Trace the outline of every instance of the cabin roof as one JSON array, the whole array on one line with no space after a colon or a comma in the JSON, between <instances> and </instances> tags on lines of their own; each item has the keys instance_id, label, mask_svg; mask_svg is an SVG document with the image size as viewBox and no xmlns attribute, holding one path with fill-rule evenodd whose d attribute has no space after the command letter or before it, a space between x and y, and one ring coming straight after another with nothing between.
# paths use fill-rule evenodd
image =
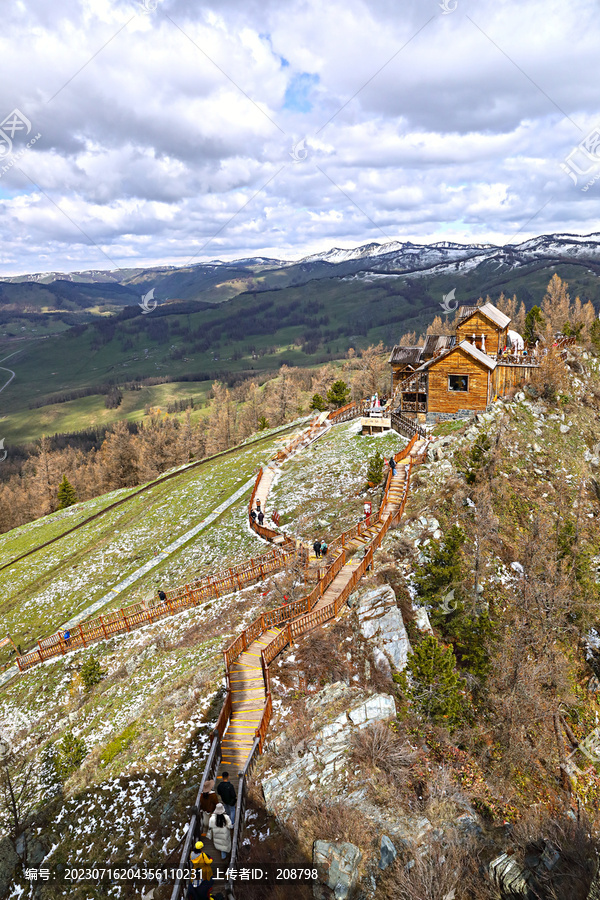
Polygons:
<instances>
[{"instance_id":1,"label":"cabin roof","mask_svg":"<svg viewBox=\"0 0 600 900\"><path fill-rule=\"evenodd\" d=\"M477 349L473 344L464 339L461 343L453 347L436 357L429 360L422 365L418 371L423 371L438 363L457 350L461 349L471 356L475 360L486 366L489 370L493 371L497 365L496 361L486 354Z\"/></svg>"},{"instance_id":2,"label":"cabin roof","mask_svg":"<svg viewBox=\"0 0 600 900\"><path fill-rule=\"evenodd\" d=\"M423 351L423 348L419 347L408 347L396 345L393 349L389 359L390 364L405 366L418 366L420 362Z\"/></svg>"},{"instance_id":3,"label":"cabin roof","mask_svg":"<svg viewBox=\"0 0 600 900\"><path fill-rule=\"evenodd\" d=\"M439 335L431 334L426 336L425 343L423 349L423 358L428 358L434 355L437 351L441 351L449 349L454 346L456 339L454 335Z\"/></svg>"},{"instance_id":4,"label":"cabin roof","mask_svg":"<svg viewBox=\"0 0 600 900\"><path fill-rule=\"evenodd\" d=\"M458 317L461 322L463 319L468 317L478 310L480 307L476 305L464 305L459 307L458 312Z\"/></svg>"},{"instance_id":5,"label":"cabin roof","mask_svg":"<svg viewBox=\"0 0 600 900\"><path fill-rule=\"evenodd\" d=\"M481 306L472 308L468 307L463 307L460 309L468 310L459 323L461 326L473 315L478 311L482 314L502 330L509 325L511 319L503 313L491 303L487 302Z\"/></svg>"}]
</instances>

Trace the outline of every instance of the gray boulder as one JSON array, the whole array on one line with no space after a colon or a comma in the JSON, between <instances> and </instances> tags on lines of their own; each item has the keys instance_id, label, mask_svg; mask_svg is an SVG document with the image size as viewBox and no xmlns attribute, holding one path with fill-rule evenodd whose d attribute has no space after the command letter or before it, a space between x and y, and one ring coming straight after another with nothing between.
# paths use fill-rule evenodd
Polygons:
<instances>
[{"instance_id":1,"label":"gray boulder","mask_svg":"<svg viewBox=\"0 0 600 900\"><path fill-rule=\"evenodd\" d=\"M392 863L393 863L397 855L397 852L392 842L388 836L384 834L381 839L379 868L384 870Z\"/></svg>"},{"instance_id":2,"label":"gray boulder","mask_svg":"<svg viewBox=\"0 0 600 900\"><path fill-rule=\"evenodd\" d=\"M370 640L381 653L388 658L397 670L401 671L406 667L408 655L411 649L401 613L396 603L396 599L393 589L386 584L364 593L357 608L360 629L364 637Z\"/></svg>"},{"instance_id":3,"label":"gray boulder","mask_svg":"<svg viewBox=\"0 0 600 900\"><path fill-rule=\"evenodd\" d=\"M315 841L313 848L313 863L319 872L319 882L313 885L313 895L316 900L347 900L358 881L360 864L362 860L362 853L358 847L348 842L337 843L321 841Z\"/></svg>"}]
</instances>

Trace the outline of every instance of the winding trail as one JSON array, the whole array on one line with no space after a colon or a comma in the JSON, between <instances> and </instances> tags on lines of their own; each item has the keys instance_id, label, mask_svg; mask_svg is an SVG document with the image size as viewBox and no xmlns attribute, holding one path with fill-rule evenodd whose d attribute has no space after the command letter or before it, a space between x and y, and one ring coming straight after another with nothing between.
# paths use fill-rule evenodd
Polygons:
<instances>
[{"instance_id":1,"label":"winding trail","mask_svg":"<svg viewBox=\"0 0 600 900\"><path fill-rule=\"evenodd\" d=\"M221 866L226 877L218 879L229 900L235 900L235 874L230 878L228 870L235 872L244 829L249 777L256 759L262 751L272 713L269 665L280 652L310 630L336 617L361 578L373 566L373 557L389 528L399 522L405 508L413 465L423 459L428 443L416 426L415 432L407 447L395 455L397 466L395 475L388 473L380 509L365 522L360 522L330 543L330 552L335 548L337 554L331 561L312 592L306 597L260 615L224 650L227 684L226 698L214 731L211 746L196 801L198 808L205 782L220 778L224 771L237 774L237 801L230 859ZM282 536L271 529L257 524L250 515L258 499L263 512L267 512L269 493L277 471L276 465L271 464L259 473L249 506L249 519L252 528L268 540L275 542ZM324 433L337 417L331 414L326 419L318 419L284 451L279 454L276 462L280 464ZM198 816L194 811L188 827L181 856L180 869L188 863L193 844L199 835ZM351 404L339 412L341 422L361 414L362 404ZM170 900L181 900L186 888L182 878L175 881ZM207 852L213 853L212 844L204 837Z\"/></svg>"}]
</instances>

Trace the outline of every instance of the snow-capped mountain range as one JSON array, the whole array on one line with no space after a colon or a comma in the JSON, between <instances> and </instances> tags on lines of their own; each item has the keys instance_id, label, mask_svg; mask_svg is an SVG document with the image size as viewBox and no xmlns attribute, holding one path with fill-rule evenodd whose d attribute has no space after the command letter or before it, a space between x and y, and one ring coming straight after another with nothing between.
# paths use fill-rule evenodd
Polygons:
<instances>
[{"instance_id":1,"label":"snow-capped mountain range","mask_svg":"<svg viewBox=\"0 0 600 900\"><path fill-rule=\"evenodd\" d=\"M49 284L55 281L65 281L95 283L111 281L125 284L137 281L140 277L160 279L179 272L204 273L219 271L225 273L227 269L245 270L248 274L295 268L309 277L336 276L346 277L385 276L389 277L400 276L441 275L447 272L463 273L482 265L494 269L516 268L538 261L570 261L600 263L600 232L584 235L560 233L535 237L522 242L503 245L485 244L464 244L448 241L441 241L429 244L395 241L384 243L372 242L353 249L335 248L296 260L285 260L262 257L255 257L229 261L215 259L191 266L179 267L171 265L131 268L115 271L92 270L67 273L51 272L8 277L0 280L7 282L35 282Z\"/></svg>"}]
</instances>

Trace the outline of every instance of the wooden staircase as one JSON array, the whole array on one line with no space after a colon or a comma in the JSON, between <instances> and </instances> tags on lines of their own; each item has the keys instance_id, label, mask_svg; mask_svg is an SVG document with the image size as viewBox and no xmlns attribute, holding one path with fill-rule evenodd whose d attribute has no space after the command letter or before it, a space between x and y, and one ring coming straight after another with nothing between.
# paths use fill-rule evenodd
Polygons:
<instances>
[{"instance_id":1,"label":"wooden staircase","mask_svg":"<svg viewBox=\"0 0 600 900\"><path fill-rule=\"evenodd\" d=\"M254 743L256 732L260 725L265 705L265 684L261 662L261 652L280 632L280 628L271 628L253 643L248 650L244 651L232 665L229 671L229 681L232 697L232 709L229 724L222 740L222 756L219 774L224 770L236 774L242 769Z\"/></svg>"},{"instance_id":2,"label":"wooden staircase","mask_svg":"<svg viewBox=\"0 0 600 900\"><path fill-rule=\"evenodd\" d=\"M373 564L373 555L390 526L399 521L405 506L412 465L422 457L428 443L415 433L405 450L396 455L397 470L394 476L388 475L381 507L370 523L361 523L330 544L336 547L336 554L321 575L318 584L308 596L279 608L265 612L251 623L224 651L228 685L226 699L215 729L200 789L208 778L219 777L224 770L239 778L236 787L238 797L231 857L227 864L235 869L244 825L248 777L265 740L272 712L269 665L280 652L310 630L338 615L357 582ZM250 510L258 497L264 511L276 469L271 465L260 471L250 503ZM197 828L197 819L193 815L181 859L181 867L185 865ZM254 530L273 543L276 533L272 529L250 522ZM170 900L181 900L186 885L177 878ZM236 883L231 879L224 884L227 900L235 900ZM343 408L344 421L352 414L360 414L362 408L357 403L352 410ZM296 447L308 445L301 435L295 442ZM311 435L316 434L320 422L311 424ZM292 455L289 448L279 454L285 459ZM363 554L354 553L362 546Z\"/></svg>"}]
</instances>

